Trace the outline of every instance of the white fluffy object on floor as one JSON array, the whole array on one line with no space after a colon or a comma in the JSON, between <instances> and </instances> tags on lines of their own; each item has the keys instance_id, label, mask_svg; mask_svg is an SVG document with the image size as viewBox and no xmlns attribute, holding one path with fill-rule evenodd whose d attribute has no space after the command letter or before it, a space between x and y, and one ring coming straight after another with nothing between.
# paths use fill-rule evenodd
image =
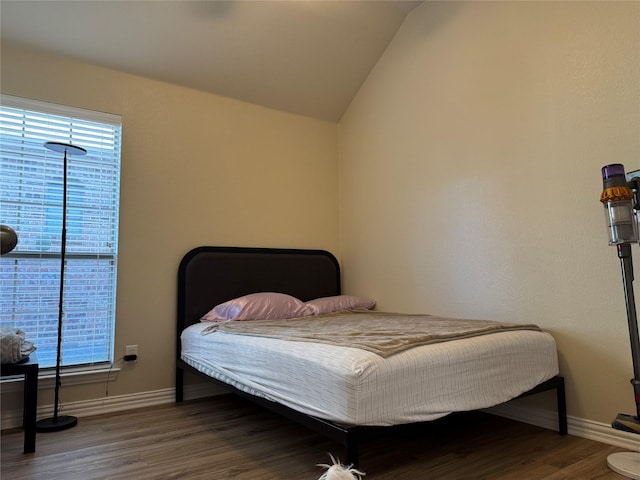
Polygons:
<instances>
[{"instance_id":1,"label":"white fluffy object on floor","mask_svg":"<svg viewBox=\"0 0 640 480\"><path fill-rule=\"evenodd\" d=\"M341 465L331 454L329 454L332 461L332 465L326 464L319 464L317 465L328 469L320 476L318 480L361 480L361 476L366 474L350 466L352 465L346 466Z\"/></svg>"}]
</instances>

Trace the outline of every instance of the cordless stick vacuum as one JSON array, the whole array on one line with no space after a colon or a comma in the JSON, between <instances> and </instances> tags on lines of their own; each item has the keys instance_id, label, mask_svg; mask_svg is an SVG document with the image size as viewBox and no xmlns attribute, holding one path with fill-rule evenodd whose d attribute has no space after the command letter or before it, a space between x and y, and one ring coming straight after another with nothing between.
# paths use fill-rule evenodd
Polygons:
<instances>
[{"instance_id":1,"label":"cordless stick vacuum","mask_svg":"<svg viewBox=\"0 0 640 480\"><path fill-rule=\"evenodd\" d=\"M623 164L613 164L602 167L603 189L601 196L609 233L609 245L616 246L621 265L631 345L634 378L630 380L633 387L637 415L619 413L612 422L612 428L640 435L640 342L633 287L633 268L631 250L631 244L638 242L638 212L640 208L640 171L631 172L626 176ZM611 454L608 458L608 464L611 469L630 478L640 480L640 452Z\"/></svg>"}]
</instances>

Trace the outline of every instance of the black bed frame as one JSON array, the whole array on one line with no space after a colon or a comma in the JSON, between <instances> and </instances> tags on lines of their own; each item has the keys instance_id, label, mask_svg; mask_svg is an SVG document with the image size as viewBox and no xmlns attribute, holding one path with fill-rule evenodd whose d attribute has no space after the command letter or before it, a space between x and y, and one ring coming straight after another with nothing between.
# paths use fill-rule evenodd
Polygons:
<instances>
[{"instance_id":1,"label":"black bed frame","mask_svg":"<svg viewBox=\"0 0 640 480\"><path fill-rule=\"evenodd\" d=\"M395 428L406 427L352 426L339 424L302 413L273 401L249 394L232 386L202 374L181 360L180 334L184 328L199 321L202 316L214 306L227 300L252 293L269 291L289 294L304 301L341 294L340 267L335 257L327 251L319 250L204 246L193 249L184 256L178 269L177 333L176 402L182 402L184 397L184 371L194 372L238 395L287 418L306 426L344 446L346 462L354 466L359 464L359 444L361 440L387 434ZM558 430L561 435L567 435L567 420L564 377L557 376L522 394L518 398L550 390L556 390L558 417Z\"/></svg>"}]
</instances>

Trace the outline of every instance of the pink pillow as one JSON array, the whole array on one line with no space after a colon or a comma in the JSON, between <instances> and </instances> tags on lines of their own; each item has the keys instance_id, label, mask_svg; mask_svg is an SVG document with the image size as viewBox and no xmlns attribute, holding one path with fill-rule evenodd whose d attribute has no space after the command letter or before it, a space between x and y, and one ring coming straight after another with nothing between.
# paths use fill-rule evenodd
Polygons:
<instances>
[{"instance_id":1,"label":"pink pillow","mask_svg":"<svg viewBox=\"0 0 640 480\"><path fill-rule=\"evenodd\" d=\"M307 302L306 305L312 309L315 315L317 315L334 312L352 309L373 309L377 301L349 295L337 295L339 296L323 297Z\"/></svg>"},{"instance_id":2,"label":"pink pillow","mask_svg":"<svg viewBox=\"0 0 640 480\"><path fill-rule=\"evenodd\" d=\"M222 322L220 321L239 320L284 319L300 317L313 315L313 310L295 297L281 293L265 292L251 294L231 300L216 306L201 318L201 321Z\"/></svg>"}]
</instances>

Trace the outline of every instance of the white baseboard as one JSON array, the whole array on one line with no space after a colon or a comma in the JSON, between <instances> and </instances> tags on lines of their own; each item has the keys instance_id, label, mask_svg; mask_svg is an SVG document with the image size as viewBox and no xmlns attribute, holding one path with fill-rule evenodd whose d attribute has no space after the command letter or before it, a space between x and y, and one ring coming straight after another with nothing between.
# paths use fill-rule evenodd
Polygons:
<instances>
[{"instance_id":1,"label":"white baseboard","mask_svg":"<svg viewBox=\"0 0 640 480\"><path fill-rule=\"evenodd\" d=\"M139 408L171 403L175 402L175 388L166 389L127 395L113 396L90 400L75 402L63 403L59 409L60 414L75 416L79 418ZM209 384L185 385L184 392L184 399L189 400L217 395L225 391ZM9 411L1 410L0 415L0 425L2 430L22 427L22 410L13 410ZM53 415L53 405L38 407L37 419L46 418Z\"/></svg>"},{"instance_id":2,"label":"white baseboard","mask_svg":"<svg viewBox=\"0 0 640 480\"><path fill-rule=\"evenodd\" d=\"M609 425L589 420L568 416L567 421L569 435L588 439L634 451L640 451L640 438L637 434L616 430ZM507 403L485 410L490 413L525 423L553 430L558 430L558 416L555 412Z\"/></svg>"},{"instance_id":3,"label":"white baseboard","mask_svg":"<svg viewBox=\"0 0 640 480\"><path fill-rule=\"evenodd\" d=\"M69 403L63 405L59 412L68 415L77 416L80 420L84 417L171 403L175 401L175 389L170 388L161 390ZM634 451L640 451L640 444L638 435L613 429L609 425L569 416L568 421L568 430L570 435L588 439ZM505 404L485 410L490 413L525 423L553 430L558 430L558 418L555 412L512 404ZM184 396L185 400L189 400L217 395L227 392L223 388L210 384L185 385ZM22 423L22 410L4 411L0 415L1 429L19 428ZM53 406L38 407L38 418L46 418L53 414Z\"/></svg>"}]
</instances>

